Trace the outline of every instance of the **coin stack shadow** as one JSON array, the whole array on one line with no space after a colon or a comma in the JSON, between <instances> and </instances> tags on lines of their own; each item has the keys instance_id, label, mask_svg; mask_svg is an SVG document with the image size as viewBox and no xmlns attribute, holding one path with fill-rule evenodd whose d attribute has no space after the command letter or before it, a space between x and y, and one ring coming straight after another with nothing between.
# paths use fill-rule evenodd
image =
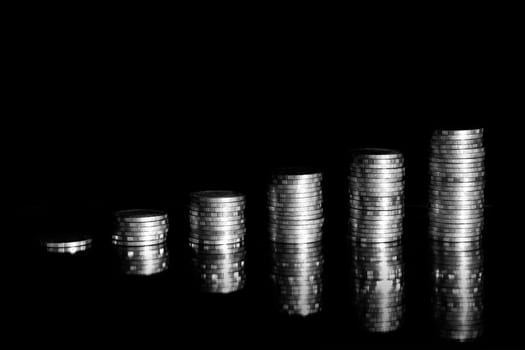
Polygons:
<instances>
[{"instance_id":1,"label":"coin stack shadow","mask_svg":"<svg viewBox=\"0 0 525 350\"><path fill-rule=\"evenodd\" d=\"M92 237L86 235L80 234L66 234L62 235L58 235L48 236L42 239L41 242L42 247L44 247L45 251L49 253L70 254L75 254L80 252L84 252L91 248L93 240Z\"/></svg>"},{"instance_id":2,"label":"coin stack shadow","mask_svg":"<svg viewBox=\"0 0 525 350\"><path fill-rule=\"evenodd\" d=\"M433 286L433 309L438 333L442 338L458 341L471 341L481 336L483 329L483 256L481 243L484 220L484 179L485 171L484 162L483 129L472 129L468 130L438 130L433 133L431 142L429 208L429 233L431 241Z\"/></svg>"},{"instance_id":3,"label":"coin stack shadow","mask_svg":"<svg viewBox=\"0 0 525 350\"><path fill-rule=\"evenodd\" d=\"M291 315L307 316L322 311L322 294L323 284L322 277L324 261L322 247L322 240L324 219L323 210L322 173L285 170L284 172L274 174L268 190L269 228L272 265L271 275L275 289L278 311Z\"/></svg>"},{"instance_id":4,"label":"coin stack shadow","mask_svg":"<svg viewBox=\"0 0 525 350\"><path fill-rule=\"evenodd\" d=\"M192 252L192 265L197 283L201 291L211 293L220 293L224 294L238 291L244 288L246 282L245 265L246 252L245 245L245 236L246 232L244 211L246 203L244 194L229 191L203 191L191 193L189 209L190 232L188 241Z\"/></svg>"},{"instance_id":5,"label":"coin stack shadow","mask_svg":"<svg viewBox=\"0 0 525 350\"><path fill-rule=\"evenodd\" d=\"M116 228L112 236L112 242L115 247L119 260L119 267L125 274L146 276L162 272L168 269L169 263L169 257L167 243L167 237L169 229L168 217L165 212L154 210L133 209L118 211L114 214L116 221Z\"/></svg>"},{"instance_id":6,"label":"coin stack shadow","mask_svg":"<svg viewBox=\"0 0 525 350\"><path fill-rule=\"evenodd\" d=\"M404 272L402 236L403 232L404 202L404 176L405 172L403 155L399 151L384 149L360 149L353 153L349 179L349 205L350 209L349 232L349 244L352 248L353 254L352 261L354 300L359 321L366 331L375 332L391 332L397 330L402 324L404 313Z\"/></svg>"}]
</instances>

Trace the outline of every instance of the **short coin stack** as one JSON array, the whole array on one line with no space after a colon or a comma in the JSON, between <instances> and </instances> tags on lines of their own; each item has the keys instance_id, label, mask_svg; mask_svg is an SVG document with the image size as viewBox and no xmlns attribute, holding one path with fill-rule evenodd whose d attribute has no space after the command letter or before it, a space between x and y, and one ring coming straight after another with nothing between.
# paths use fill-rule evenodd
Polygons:
<instances>
[{"instance_id":1,"label":"short coin stack","mask_svg":"<svg viewBox=\"0 0 525 350\"><path fill-rule=\"evenodd\" d=\"M430 224L429 231L433 260L434 292L433 296L434 314L440 336L448 339L460 341L474 340L483 333L483 259L481 247L481 241L484 222L484 179L485 171L484 162L483 129L471 129L469 130L439 130L434 132L431 143L430 167L429 218Z\"/></svg>"},{"instance_id":2,"label":"short coin stack","mask_svg":"<svg viewBox=\"0 0 525 350\"><path fill-rule=\"evenodd\" d=\"M287 169L274 175L268 190L269 230L271 242L272 266L272 278L276 288L277 304L280 311L287 314L305 316L319 312L322 308L322 285L323 262L322 240L324 219L323 210L322 173Z\"/></svg>"},{"instance_id":3,"label":"short coin stack","mask_svg":"<svg viewBox=\"0 0 525 350\"><path fill-rule=\"evenodd\" d=\"M91 237L83 234L76 234L73 233L69 234L63 234L51 235L46 237L41 240L41 245L45 248L46 252L54 253L69 254L74 254L88 250L92 247L92 241L93 241Z\"/></svg>"},{"instance_id":4,"label":"short coin stack","mask_svg":"<svg viewBox=\"0 0 525 350\"><path fill-rule=\"evenodd\" d=\"M246 252L245 245L245 238L246 230L244 213L246 204L245 195L230 191L202 191L191 193L189 209L190 233L188 242L193 254L192 259L193 267L200 290L204 292L225 294L235 292L244 288L246 282L245 265Z\"/></svg>"},{"instance_id":5,"label":"short coin stack","mask_svg":"<svg viewBox=\"0 0 525 350\"><path fill-rule=\"evenodd\" d=\"M401 325L404 313L404 266L402 256L402 243L404 208L404 157L399 151L385 149L360 149L353 153L349 179L350 229L349 241L353 251L353 266L355 301L360 323L369 332L389 332L397 330Z\"/></svg>"},{"instance_id":6,"label":"short coin stack","mask_svg":"<svg viewBox=\"0 0 525 350\"><path fill-rule=\"evenodd\" d=\"M167 237L169 229L168 218L167 213L157 210L135 209L118 211L115 214L116 225L112 237L112 242L115 247L119 258L120 268L125 274L134 275L152 275L167 270L169 263L169 257L167 245Z\"/></svg>"}]
</instances>

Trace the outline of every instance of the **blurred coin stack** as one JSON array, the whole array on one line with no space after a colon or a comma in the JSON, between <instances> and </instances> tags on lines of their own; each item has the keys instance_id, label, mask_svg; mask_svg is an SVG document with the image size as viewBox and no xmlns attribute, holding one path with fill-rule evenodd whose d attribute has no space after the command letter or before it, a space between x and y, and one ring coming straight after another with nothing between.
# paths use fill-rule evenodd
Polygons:
<instances>
[{"instance_id":1,"label":"blurred coin stack","mask_svg":"<svg viewBox=\"0 0 525 350\"><path fill-rule=\"evenodd\" d=\"M319 312L322 308L322 282L323 262L322 239L324 219L323 211L322 174L315 172L306 172L288 169L273 175L268 191L269 229L271 244L272 269L271 276L274 283L279 311L287 314L305 316Z\"/></svg>"},{"instance_id":2,"label":"blurred coin stack","mask_svg":"<svg viewBox=\"0 0 525 350\"><path fill-rule=\"evenodd\" d=\"M483 129L472 129L470 130L439 130L434 132L431 142L430 169L429 215L434 285L433 301L434 315L439 334L443 338L460 341L474 340L483 333L483 257L481 247L482 230L484 223L484 179L485 171L484 162Z\"/></svg>"},{"instance_id":3,"label":"blurred coin stack","mask_svg":"<svg viewBox=\"0 0 525 350\"><path fill-rule=\"evenodd\" d=\"M350 234L349 239L352 250L355 303L359 320L364 329L371 332L389 332L397 330L401 325L404 313L404 267L402 255L402 243L404 208L404 176L405 172L403 155L399 151L384 149L360 149L353 153L349 179Z\"/></svg>"},{"instance_id":4,"label":"blurred coin stack","mask_svg":"<svg viewBox=\"0 0 525 350\"><path fill-rule=\"evenodd\" d=\"M132 275L150 275L162 272L168 269L169 261L169 257L167 245L167 237L169 229L168 218L167 213L157 210L134 209L132 210L124 210L115 212L115 230L112 236L112 242L116 249L118 255L120 268L125 274Z\"/></svg>"},{"instance_id":5,"label":"blurred coin stack","mask_svg":"<svg viewBox=\"0 0 525 350\"><path fill-rule=\"evenodd\" d=\"M73 254L86 251L92 247L92 241L93 241L91 237L83 234L58 234L56 235L49 235L42 239L41 242L42 247L44 247L45 251L50 253Z\"/></svg>"},{"instance_id":6,"label":"blurred coin stack","mask_svg":"<svg viewBox=\"0 0 525 350\"><path fill-rule=\"evenodd\" d=\"M245 236L246 232L244 210L245 212L245 195L230 191L202 191L192 193L190 198L189 213L190 228L189 245L192 251L193 270L201 291L212 293L230 293L243 289L246 281L245 266L246 251L245 246Z\"/></svg>"}]
</instances>

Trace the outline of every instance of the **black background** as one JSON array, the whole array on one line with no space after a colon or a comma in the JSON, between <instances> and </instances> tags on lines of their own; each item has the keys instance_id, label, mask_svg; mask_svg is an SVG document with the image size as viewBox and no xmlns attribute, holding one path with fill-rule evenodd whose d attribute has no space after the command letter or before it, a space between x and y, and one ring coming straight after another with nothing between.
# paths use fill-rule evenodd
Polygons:
<instances>
[{"instance_id":1,"label":"black background","mask_svg":"<svg viewBox=\"0 0 525 350\"><path fill-rule=\"evenodd\" d=\"M269 344L410 344L445 345L433 335L430 315L426 229L427 155L431 130L444 127L484 127L487 152L487 227L485 236L487 309L487 334L473 346L510 346L519 344L522 304L516 273L523 265L519 258L519 232L506 224L508 211L499 198L508 175L507 117L514 115L517 48L512 37L514 22L471 14L426 26L426 16L410 22L383 14L382 18L356 16L334 21L295 14L276 19L254 16L220 16L211 9L156 18L149 13L131 14L121 9L92 16L81 11L69 16L42 17L34 10L35 21L19 22L13 26L15 77L9 93L16 152L9 153L18 232L26 246L19 317L39 340L99 344L99 340L130 345L186 342L222 346ZM352 148L369 146L395 148L406 154L406 205L407 319L402 331L382 337L360 332L350 301L345 265L348 253L345 249L348 153ZM271 169L284 165L313 165L325 173L326 251L326 312L304 320L279 316L273 312L266 274L265 191ZM189 281L184 239L187 232L186 206L189 192L206 189L232 189L248 194L248 286L244 292L225 296L202 295L194 291ZM167 273L147 278L128 278L116 273L108 240L113 210L126 208L157 208L169 211L171 266ZM36 242L42 232L86 231L96 236L94 251L86 256L50 257L39 253ZM467 18L476 22L453 27Z\"/></svg>"}]
</instances>

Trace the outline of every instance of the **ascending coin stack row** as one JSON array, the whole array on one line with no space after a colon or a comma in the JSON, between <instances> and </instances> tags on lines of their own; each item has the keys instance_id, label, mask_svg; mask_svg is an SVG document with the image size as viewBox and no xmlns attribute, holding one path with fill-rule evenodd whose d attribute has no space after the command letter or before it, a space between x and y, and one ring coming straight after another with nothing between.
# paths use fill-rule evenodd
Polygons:
<instances>
[{"instance_id":1,"label":"ascending coin stack row","mask_svg":"<svg viewBox=\"0 0 525 350\"><path fill-rule=\"evenodd\" d=\"M230 293L243 289L246 281L245 266L246 251L245 246L245 237L246 231L244 211L246 203L244 195L229 191L203 191L191 193L189 209L190 232L188 242L193 254L192 259L193 269L197 283L201 291L212 293Z\"/></svg>"},{"instance_id":2,"label":"ascending coin stack row","mask_svg":"<svg viewBox=\"0 0 525 350\"><path fill-rule=\"evenodd\" d=\"M271 275L274 284L278 309L287 314L305 316L319 312L322 308L322 285L323 262L322 240L324 219L323 210L322 173L289 170L274 175L268 190L269 230L271 243L272 268Z\"/></svg>"},{"instance_id":3,"label":"ascending coin stack row","mask_svg":"<svg viewBox=\"0 0 525 350\"><path fill-rule=\"evenodd\" d=\"M115 247L119 260L119 266L124 273L130 275L151 275L168 270L169 258L167 243L167 237L169 229L168 217L165 212L155 210L137 209L132 210L124 210L115 212L115 230L112 236L112 242Z\"/></svg>"},{"instance_id":4,"label":"ascending coin stack row","mask_svg":"<svg viewBox=\"0 0 525 350\"><path fill-rule=\"evenodd\" d=\"M484 162L483 129L472 129L470 130L443 130L435 131L431 139L429 213L431 246L433 261L434 292L433 297L434 316L439 334L444 338L460 341L472 340L480 336L483 330L483 258L481 248L481 241L484 222Z\"/></svg>"},{"instance_id":5,"label":"ascending coin stack row","mask_svg":"<svg viewBox=\"0 0 525 350\"><path fill-rule=\"evenodd\" d=\"M405 172L403 155L399 151L384 149L360 149L353 153L349 179L350 234L349 239L353 252L354 299L360 324L369 332L388 332L397 330L401 325L404 313L404 267L402 255L402 243L404 208L404 176Z\"/></svg>"}]
</instances>

